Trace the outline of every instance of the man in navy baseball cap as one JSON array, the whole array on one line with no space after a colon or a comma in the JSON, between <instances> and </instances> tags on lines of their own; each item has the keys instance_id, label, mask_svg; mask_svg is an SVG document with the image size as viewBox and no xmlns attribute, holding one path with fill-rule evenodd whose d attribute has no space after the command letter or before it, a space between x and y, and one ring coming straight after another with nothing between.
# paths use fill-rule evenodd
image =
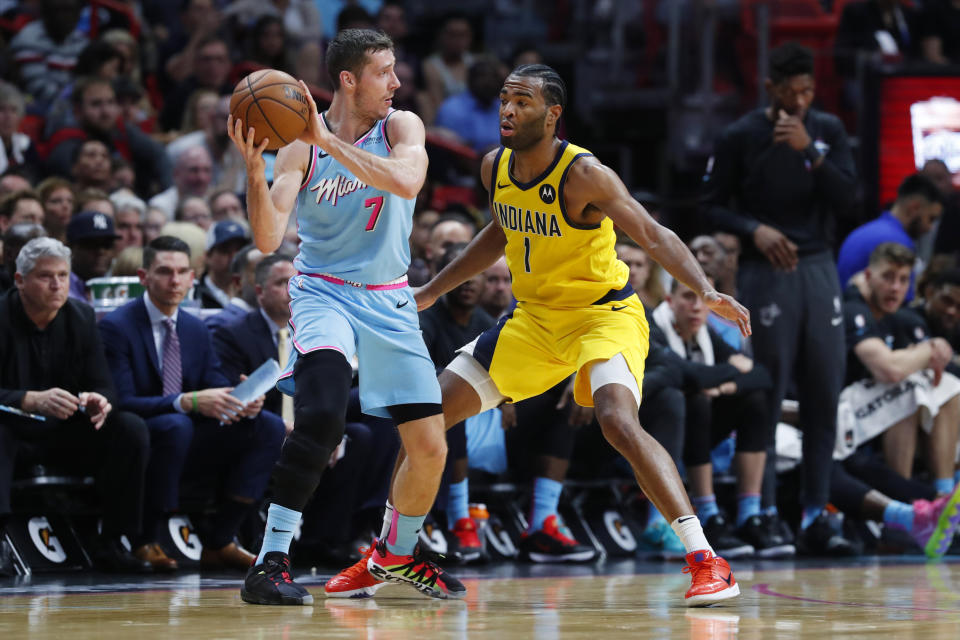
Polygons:
<instances>
[{"instance_id":1,"label":"man in navy baseball cap","mask_svg":"<svg viewBox=\"0 0 960 640\"><path fill-rule=\"evenodd\" d=\"M237 293L230 265L235 254L243 247L251 242L249 232L244 225L232 220L225 220L217 223L211 227L207 234L206 269L196 289L196 299L200 301L203 308L222 309L228 305L232 296Z\"/></svg>"},{"instance_id":2,"label":"man in navy baseball cap","mask_svg":"<svg viewBox=\"0 0 960 640\"><path fill-rule=\"evenodd\" d=\"M92 211L85 211L73 216L67 227L67 241L73 252L71 266L70 297L86 302L90 301L86 281L93 278L102 277L106 275L116 254L115 243L119 237L115 231L113 219L103 213Z\"/></svg>"}]
</instances>

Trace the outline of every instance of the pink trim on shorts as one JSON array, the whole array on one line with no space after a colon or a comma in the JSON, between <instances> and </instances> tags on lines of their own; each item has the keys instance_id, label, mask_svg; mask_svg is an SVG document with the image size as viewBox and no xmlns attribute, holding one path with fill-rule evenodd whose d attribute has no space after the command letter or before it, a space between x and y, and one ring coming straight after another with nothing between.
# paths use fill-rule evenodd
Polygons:
<instances>
[{"instance_id":1,"label":"pink trim on shorts","mask_svg":"<svg viewBox=\"0 0 960 640\"><path fill-rule=\"evenodd\" d=\"M405 276L401 281L387 284L367 284L357 283L325 274L316 274L297 272L300 275L317 278L333 284L344 286L352 286L358 288L363 288L369 290L390 290L404 288L408 286L408 282Z\"/></svg>"}]
</instances>

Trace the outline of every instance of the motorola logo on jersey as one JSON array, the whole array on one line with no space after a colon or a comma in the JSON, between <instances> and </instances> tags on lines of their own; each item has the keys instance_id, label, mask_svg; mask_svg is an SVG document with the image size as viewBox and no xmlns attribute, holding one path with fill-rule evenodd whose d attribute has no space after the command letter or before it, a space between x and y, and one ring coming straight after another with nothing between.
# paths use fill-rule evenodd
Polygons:
<instances>
[{"instance_id":1,"label":"motorola logo on jersey","mask_svg":"<svg viewBox=\"0 0 960 640\"><path fill-rule=\"evenodd\" d=\"M553 186L549 184L545 184L540 187L539 191L539 195L542 201L547 204L551 204L555 201L556 197L556 192Z\"/></svg>"},{"instance_id":2,"label":"motorola logo on jersey","mask_svg":"<svg viewBox=\"0 0 960 640\"><path fill-rule=\"evenodd\" d=\"M523 210L511 205L495 202L496 212L501 225L505 229L549 237L563 237L555 214L550 213L532 212L528 209Z\"/></svg>"},{"instance_id":3,"label":"motorola logo on jersey","mask_svg":"<svg viewBox=\"0 0 960 640\"><path fill-rule=\"evenodd\" d=\"M316 204L320 204L322 200L327 200L332 206L336 206L339 198L350 194L359 190L365 189L369 186L355 178L351 180L346 179L343 175L338 175L334 178L324 178L318 181L310 190L316 192Z\"/></svg>"},{"instance_id":4,"label":"motorola logo on jersey","mask_svg":"<svg viewBox=\"0 0 960 640\"><path fill-rule=\"evenodd\" d=\"M28 531L32 542L39 552L49 561L55 563L60 564L66 561L67 557L66 553L61 543L54 532L48 520L42 516L31 518L28 522Z\"/></svg>"}]
</instances>

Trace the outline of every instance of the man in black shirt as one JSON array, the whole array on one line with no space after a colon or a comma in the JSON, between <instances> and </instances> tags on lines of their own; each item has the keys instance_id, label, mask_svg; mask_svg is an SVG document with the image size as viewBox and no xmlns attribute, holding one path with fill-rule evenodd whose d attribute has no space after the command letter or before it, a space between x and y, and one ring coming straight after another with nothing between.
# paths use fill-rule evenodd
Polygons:
<instances>
[{"instance_id":1,"label":"man in black shirt","mask_svg":"<svg viewBox=\"0 0 960 640\"><path fill-rule=\"evenodd\" d=\"M772 51L766 87L772 104L749 113L723 131L707 168L705 200L707 216L717 230L733 232L742 238L742 251L738 282L741 298L756 318L752 340L756 360L770 370L774 383L771 401L768 461L783 398L794 371L800 404L800 425L803 432L803 482L801 535L812 536L823 527L807 530L817 518L827 518L824 509L829 497L829 477L821 471L829 465L836 430L836 403L843 382L844 348L840 290L828 235L831 211L842 213L849 207L856 187L854 164L843 126L837 117L810 108L815 92L812 52L790 42ZM769 463L764 484L764 505L772 511L775 498L775 476ZM826 552L826 540L809 539L800 545L816 553Z\"/></svg>"},{"instance_id":2,"label":"man in black shirt","mask_svg":"<svg viewBox=\"0 0 960 640\"><path fill-rule=\"evenodd\" d=\"M938 494L950 494L954 487L953 475L960 417L960 383L944 371L954 352L943 338L928 339L925 322L911 310L900 308L909 285L910 273L915 257L912 251L896 243L883 243L875 249L865 272L855 278L845 295L844 312L848 346L847 385L840 398L840 414L851 418L843 420L842 438L848 450L882 433L884 455L891 468L906 479L912 475L918 428L923 424L930 437L929 464ZM913 397L918 386L930 389L925 393L931 398L923 403ZM922 372L927 369L933 369L933 380L931 385ZM924 425L923 409L934 416Z\"/></svg>"},{"instance_id":3,"label":"man in black shirt","mask_svg":"<svg viewBox=\"0 0 960 640\"><path fill-rule=\"evenodd\" d=\"M922 305L913 309L925 320L931 336L944 338L954 350L954 356L947 370L956 375L960 375L960 338L960 268L950 268L936 274L926 287L927 293Z\"/></svg>"},{"instance_id":4,"label":"man in black shirt","mask_svg":"<svg viewBox=\"0 0 960 640\"><path fill-rule=\"evenodd\" d=\"M19 253L15 276L16 288L0 299L0 404L25 412L33 417L22 417L5 410L0 413L0 531L10 513L10 494L17 451L28 442L40 451L44 463L55 461L85 473L96 473L104 508L103 535L94 559L101 568L116 571L149 571L150 565L134 557L119 541L123 534L134 540L141 528L144 476L149 450L149 437L145 423L133 414L111 410L114 391L91 307L68 299L70 264L70 250L53 238L34 238Z\"/></svg>"}]
</instances>

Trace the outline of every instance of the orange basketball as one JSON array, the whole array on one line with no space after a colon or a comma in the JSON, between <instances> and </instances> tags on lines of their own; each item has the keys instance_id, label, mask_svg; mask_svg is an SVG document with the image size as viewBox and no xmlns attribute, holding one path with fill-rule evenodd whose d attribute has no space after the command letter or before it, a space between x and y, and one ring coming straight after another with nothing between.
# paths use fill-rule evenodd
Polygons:
<instances>
[{"instance_id":1,"label":"orange basketball","mask_svg":"<svg viewBox=\"0 0 960 640\"><path fill-rule=\"evenodd\" d=\"M296 79L284 72L272 69L266 69L251 73L240 81L235 88L231 98L230 111L234 119L242 121L244 137L250 126L255 130L254 144L259 145L265 137L269 139L267 150L275 150L292 142L305 131L311 115L307 99Z\"/></svg>"}]
</instances>

